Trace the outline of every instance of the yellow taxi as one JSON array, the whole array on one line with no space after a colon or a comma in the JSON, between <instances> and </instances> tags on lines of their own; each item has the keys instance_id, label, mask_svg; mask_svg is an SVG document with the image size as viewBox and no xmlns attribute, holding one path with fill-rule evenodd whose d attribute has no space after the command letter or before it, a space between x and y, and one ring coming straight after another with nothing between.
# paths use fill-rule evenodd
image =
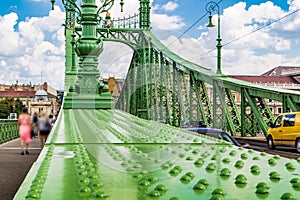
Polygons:
<instances>
[{"instance_id":1,"label":"yellow taxi","mask_svg":"<svg viewBox=\"0 0 300 200\"><path fill-rule=\"evenodd\" d=\"M299 151L300 153L300 112L292 112L288 113L283 113L278 116L277 117L274 122L270 124L270 127L267 134L267 144L269 149L275 149L277 145L278 146L288 146L295 147L298 153Z\"/></svg>"}]
</instances>

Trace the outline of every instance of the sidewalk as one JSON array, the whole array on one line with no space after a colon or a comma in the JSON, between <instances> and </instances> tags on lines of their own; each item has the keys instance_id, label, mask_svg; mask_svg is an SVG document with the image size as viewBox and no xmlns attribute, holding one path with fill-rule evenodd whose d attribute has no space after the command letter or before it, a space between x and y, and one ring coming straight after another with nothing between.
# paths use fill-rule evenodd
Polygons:
<instances>
[{"instance_id":1,"label":"sidewalk","mask_svg":"<svg viewBox=\"0 0 300 200\"><path fill-rule=\"evenodd\" d=\"M39 142L39 138L34 138L32 142L30 143L29 148L29 155L20 155L21 152L20 147L20 140L18 139L5 143L0 145L0 200L12 200L19 187L23 181L26 176L32 165L36 160L40 152Z\"/></svg>"}]
</instances>

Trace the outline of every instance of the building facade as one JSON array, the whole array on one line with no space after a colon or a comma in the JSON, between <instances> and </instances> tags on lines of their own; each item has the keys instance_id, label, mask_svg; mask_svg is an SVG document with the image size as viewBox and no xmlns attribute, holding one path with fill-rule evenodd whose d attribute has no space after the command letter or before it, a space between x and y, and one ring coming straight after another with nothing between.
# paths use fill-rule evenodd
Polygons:
<instances>
[{"instance_id":1,"label":"building facade","mask_svg":"<svg viewBox=\"0 0 300 200\"><path fill-rule=\"evenodd\" d=\"M234 78L236 79L245 81L260 85L262 86L279 88L293 90L300 91L300 67L292 66L278 66L259 76L241 75L228 75L228 77ZM270 108L275 116L283 112L282 103L283 102L280 102L269 99L267 103ZM236 92L232 94L234 95L235 101L238 106L239 107L241 100L240 93Z\"/></svg>"},{"instance_id":2,"label":"building facade","mask_svg":"<svg viewBox=\"0 0 300 200\"><path fill-rule=\"evenodd\" d=\"M16 82L15 84L9 85L0 84L0 98L12 98L16 99L19 98L22 102L28 109L28 113L32 116L34 112L40 113L44 112L48 115L52 115L54 116L58 114L60 107L60 100L59 100L57 91L46 83L45 81L43 84L39 85L35 85L27 84L27 85Z\"/></svg>"}]
</instances>

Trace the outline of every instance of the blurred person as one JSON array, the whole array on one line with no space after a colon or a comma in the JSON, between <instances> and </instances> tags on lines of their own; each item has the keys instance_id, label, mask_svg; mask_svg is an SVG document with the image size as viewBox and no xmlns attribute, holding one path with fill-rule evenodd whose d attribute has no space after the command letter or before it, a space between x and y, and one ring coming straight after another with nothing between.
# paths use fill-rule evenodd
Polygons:
<instances>
[{"instance_id":1,"label":"blurred person","mask_svg":"<svg viewBox=\"0 0 300 200\"><path fill-rule=\"evenodd\" d=\"M38 121L39 134L40 142L40 147L43 148L46 141L50 133L52 127L50 119L47 117L46 113L43 112L41 115L41 116Z\"/></svg>"},{"instance_id":2,"label":"blurred person","mask_svg":"<svg viewBox=\"0 0 300 200\"><path fill-rule=\"evenodd\" d=\"M28 147L29 149L29 144L32 140L31 135L31 122L30 117L27 112L28 112L28 109L26 108L24 108L21 115L20 115L18 119L19 131L21 143L21 155L24 155L24 143L26 143L26 154L29 154Z\"/></svg>"},{"instance_id":3,"label":"blurred person","mask_svg":"<svg viewBox=\"0 0 300 200\"><path fill-rule=\"evenodd\" d=\"M32 130L33 128L32 133L34 133L30 136L34 137L37 137L38 135L38 123L39 117L37 112L34 112L33 116L32 117L32 121L31 119L32 123Z\"/></svg>"}]
</instances>

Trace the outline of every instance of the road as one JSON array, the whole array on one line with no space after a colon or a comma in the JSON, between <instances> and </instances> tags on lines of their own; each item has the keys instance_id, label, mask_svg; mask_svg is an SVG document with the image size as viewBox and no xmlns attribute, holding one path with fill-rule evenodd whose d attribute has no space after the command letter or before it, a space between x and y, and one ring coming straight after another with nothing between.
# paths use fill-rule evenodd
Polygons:
<instances>
[{"instance_id":1,"label":"road","mask_svg":"<svg viewBox=\"0 0 300 200\"><path fill-rule=\"evenodd\" d=\"M235 139L242 143L242 142L250 144L250 148L254 150L255 150L268 153L269 154L275 155L279 155L283 157L290 158L298 159L300 157L300 153L297 153L295 149L290 147L277 147L275 148L277 149L273 150L268 149L267 144L265 139L252 139L250 138L244 139L240 137L236 137Z\"/></svg>"}]
</instances>

